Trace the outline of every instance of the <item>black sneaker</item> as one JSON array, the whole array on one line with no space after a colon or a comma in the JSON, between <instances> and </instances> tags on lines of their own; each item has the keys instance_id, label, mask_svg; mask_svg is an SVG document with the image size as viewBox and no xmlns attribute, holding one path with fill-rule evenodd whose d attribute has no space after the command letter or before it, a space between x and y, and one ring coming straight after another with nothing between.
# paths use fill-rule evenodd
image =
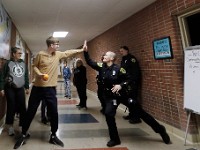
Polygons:
<instances>
[{"instance_id":1,"label":"black sneaker","mask_svg":"<svg viewBox=\"0 0 200 150\"><path fill-rule=\"evenodd\" d=\"M76 107L81 107L81 105L79 104L77 104Z\"/></svg>"},{"instance_id":2,"label":"black sneaker","mask_svg":"<svg viewBox=\"0 0 200 150\"><path fill-rule=\"evenodd\" d=\"M48 123L48 119L46 117L40 121L42 122L42 123L46 125Z\"/></svg>"},{"instance_id":3,"label":"black sneaker","mask_svg":"<svg viewBox=\"0 0 200 150\"><path fill-rule=\"evenodd\" d=\"M27 133L25 137L25 139L29 139L30 137L30 133Z\"/></svg>"},{"instance_id":4,"label":"black sneaker","mask_svg":"<svg viewBox=\"0 0 200 150\"><path fill-rule=\"evenodd\" d=\"M105 110L103 108L99 111L104 115L105 115Z\"/></svg>"},{"instance_id":5,"label":"black sneaker","mask_svg":"<svg viewBox=\"0 0 200 150\"><path fill-rule=\"evenodd\" d=\"M49 143L61 146L62 147L64 147L64 143L59 139L58 138L56 135L51 135L49 142Z\"/></svg>"},{"instance_id":6,"label":"black sneaker","mask_svg":"<svg viewBox=\"0 0 200 150\"><path fill-rule=\"evenodd\" d=\"M107 144L108 147L112 147L118 145L120 145L122 143L119 141L110 140Z\"/></svg>"},{"instance_id":7,"label":"black sneaker","mask_svg":"<svg viewBox=\"0 0 200 150\"><path fill-rule=\"evenodd\" d=\"M80 106L79 109L83 109L87 110L87 106Z\"/></svg>"},{"instance_id":8,"label":"black sneaker","mask_svg":"<svg viewBox=\"0 0 200 150\"><path fill-rule=\"evenodd\" d=\"M161 126L161 132L159 133L162 138L163 142L166 144L170 144L170 138L166 131L165 127L162 125Z\"/></svg>"},{"instance_id":9,"label":"black sneaker","mask_svg":"<svg viewBox=\"0 0 200 150\"><path fill-rule=\"evenodd\" d=\"M14 149L18 149L20 147L24 144L25 144L25 140L26 136L25 135L21 135L17 141L14 146Z\"/></svg>"},{"instance_id":10,"label":"black sneaker","mask_svg":"<svg viewBox=\"0 0 200 150\"><path fill-rule=\"evenodd\" d=\"M123 119L128 120L130 119L130 116L128 114L127 116L123 116Z\"/></svg>"},{"instance_id":11,"label":"black sneaker","mask_svg":"<svg viewBox=\"0 0 200 150\"><path fill-rule=\"evenodd\" d=\"M129 123L133 124L137 124L142 122L141 119L129 119Z\"/></svg>"}]
</instances>

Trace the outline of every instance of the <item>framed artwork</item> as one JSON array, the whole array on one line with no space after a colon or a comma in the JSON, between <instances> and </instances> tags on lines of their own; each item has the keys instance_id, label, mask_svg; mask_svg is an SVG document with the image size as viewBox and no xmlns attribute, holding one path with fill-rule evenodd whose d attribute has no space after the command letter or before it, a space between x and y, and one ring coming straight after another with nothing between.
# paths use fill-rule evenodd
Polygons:
<instances>
[{"instance_id":1,"label":"framed artwork","mask_svg":"<svg viewBox=\"0 0 200 150\"><path fill-rule=\"evenodd\" d=\"M10 47L11 31L11 24L12 24L11 20L8 15L4 8L3 7L1 3L0 6L0 58L3 58L8 60L9 58L10 60Z\"/></svg>"},{"instance_id":2,"label":"framed artwork","mask_svg":"<svg viewBox=\"0 0 200 150\"><path fill-rule=\"evenodd\" d=\"M165 37L153 40L153 47L154 57L156 60L161 59L172 59L173 57L171 42L170 36L166 36L168 37Z\"/></svg>"}]
</instances>

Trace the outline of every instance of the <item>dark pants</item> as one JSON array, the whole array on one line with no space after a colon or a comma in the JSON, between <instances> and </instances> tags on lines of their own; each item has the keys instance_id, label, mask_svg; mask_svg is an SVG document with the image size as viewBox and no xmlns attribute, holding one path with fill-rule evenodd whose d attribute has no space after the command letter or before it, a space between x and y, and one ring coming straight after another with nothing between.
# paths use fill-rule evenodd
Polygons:
<instances>
[{"instance_id":1,"label":"dark pants","mask_svg":"<svg viewBox=\"0 0 200 150\"><path fill-rule=\"evenodd\" d=\"M118 141L116 142L120 141L120 138L119 137L117 128L115 118L116 112L116 108L117 110L118 105L114 105L113 102L113 100L111 99L106 99L105 104L105 114L106 120L108 127L110 139L114 141Z\"/></svg>"},{"instance_id":2,"label":"dark pants","mask_svg":"<svg viewBox=\"0 0 200 150\"><path fill-rule=\"evenodd\" d=\"M22 134L26 134L27 130L28 130L33 119L37 111L38 106L39 107L41 100L45 100L47 107L48 110L50 110L50 115L51 119L50 120L51 130L52 134L56 134L58 127L58 112L57 105L56 88L54 87L39 87L33 86L29 99L28 107L26 115L26 119L25 122L22 127Z\"/></svg>"},{"instance_id":3,"label":"dark pants","mask_svg":"<svg viewBox=\"0 0 200 150\"><path fill-rule=\"evenodd\" d=\"M47 105L45 100L42 100L41 107L41 121L46 121L50 120L50 113L48 109L47 110Z\"/></svg>"},{"instance_id":4,"label":"dark pants","mask_svg":"<svg viewBox=\"0 0 200 150\"><path fill-rule=\"evenodd\" d=\"M114 105L113 99L115 99L116 98L110 99L112 98L105 98L105 114L106 120L108 127L110 139L115 141L119 141L120 139L119 137L117 128L115 119L116 111L117 108L120 103L125 103L123 102L128 100L127 99L126 97L119 97L117 101L117 105ZM129 111L135 115L136 115L152 128L156 133L160 133L163 132L163 129L161 125L149 114L144 110L142 108L139 103L138 104L137 102L129 106Z\"/></svg>"},{"instance_id":5,"label":"dark pants","mask_svg":"<svg viewBox=\"0 0 200 150\"><path fill-rule=\"evenodd\" d=\"M24 87L20 88L16 88L5 86L5 94L7 101L7 107L6 120L6 124L12 125L14 121L14 118L16 111L17 108L20 115L19 125L21 126L24 122L26 111L25 94Z\"/></svg>"},{"instance_id":6,"label":"dark pants","mask_svg":"<svg viewBox=\"0 0 200 150\"><path fill-rule=\"evenodd\" d=\"M159 123L148 113L143 109L139 103L135 103L129 106L129 111L135 115L136 115L141 119L147 124L157 133L159 133L163 131L163 129Z\"/></svg>"},{"instance_id":7,"label":"dark pants","mask_svg":"<svg viewBox=\"0 0 200 150\"><path fill-rule=\"evenodd\" d=\"M103 86L101 83L96 84L98 85L97 94L98 98L100 101L102 109L105 110L105 101L103 97L103 91L104 93Z\"/></svg>"},{"instance_id":8,"label":"dark pants","mask_svg":"<svg viewBox=\"0 0 200 150\"><path fill-rule=\"evenodd\" d=\"M129 113L130 119L135 120L135 121L140 119L140 117L138 113L137 112L137 111L130 110L132 106L130 105L133 105L128 102L128 98L131 98L135 101L133 102L139 104L138 99L138 88L139 87L135 86L133 87L133 91L129 93L129 94L127 97L122 100L121 101L122 104L126 106L127 106L128 110L129 108Z\"/></svg>"},{"instance_id":9,"label":"dark pants","mask_svg":"<svg viewBox=\"0 0 200 150\"><path fill-rule=\"evenodd\" d=\"M81 85L76 85L77 90L80 101L79 105L84 107L88 106L86 104L87 99L86 88L86 84L79 84Z\"/></svg>"}]
</instances>

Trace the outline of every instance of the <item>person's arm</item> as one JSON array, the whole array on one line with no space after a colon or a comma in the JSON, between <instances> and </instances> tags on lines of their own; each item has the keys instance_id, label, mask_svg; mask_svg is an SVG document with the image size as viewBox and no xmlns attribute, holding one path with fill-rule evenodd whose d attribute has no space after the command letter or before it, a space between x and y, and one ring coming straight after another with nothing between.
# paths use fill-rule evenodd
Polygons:
<instances>
[{"instance_id":1,"label":"person's arm","mask_svg":"<svg viewBox=\"0 0 200 150\"><path fill-rule=\"evenodd\" d=\"M68 68L68 77L70 80L71 76L71 71L69 67Z\"/></svg>"},{"instance_id":2,"label":"person's arm","mask_svg":"<svg viewBox=\"0 0 200 150\"><path fill-rule=\"evenodd\" d=\"M24 84L25 89L29 89L29 80L28 67L25 66L25 86Z\"/></svg>"},{"instance_id":3,"label":"person's arm","mask_svg":"<svg viewBox=\"0 0 200 150\"><path fill-rule=\"evenodd\" d=\"M113 93L118 93L122 88L126 88L132 81L133 79L131 75L127 73L127 72L124 68L120 68L120 70L118 76L119 81L120 79L120 84L118 84L114 85L112 89L111 89Z\"/></svg>"},{"instance_id":4,"label":"person's arm","mask_svg":"<svg viewBox=\"0 0 200 150\"><path fill-rule=\"evenodd\" d=\"M4 91L5 79L6 74L7 76L8 69L7 64L8 66L9 61L7 61L4 65L1 71L0 76L0 91L2 96L4 96Z\"/></svg>"},{"instance_id":5,"label":"person's arm","mask_svg":"<svg viewBox=\"0 0 200 150\"><path fill-rule=\"evenodd\" d=\"M90 57L87 51L84 51L84 57L87 64L92 68L98 71L101 69L99 68L102 68L103 63L98 63L90 59Z\"/></svg>"},{"instance_id":6,"label":"person's arm","mask_svg":"<svg viewBox=\"0 0 200 150\"><path fill-rule=\"evenodd\" d=\"M34 68L33 68L36 74L36 75L41 76L43 75L38 68L40 60L40 55L38 54L35 59L34 62Z\"/></svg>"},{"instance_id":7,"label":"person's arm","mask_svg":"<svg viewBox=\"0 0 200 150\"><path fill-rule=\"evenodd\" d=\"M85 39L84 44L82 49L75 49L67 50L63 52L59 51L55 51L60 54L59 59L70 57L74 55L82 52L86 49L87 49L87 42Z\"/></svg>"},{"instance_id":8,"label":"person's arm","mask_svg":"<svg viewBox=\"0 0 200 150\"><path fill-rule=\"evenodd\" d=\"M28 67L24 68L26 69L25 72L25 86L24 84L25 89L25 93L28 94L29 94L29 80Z\"/></svg>"}]
</instances>

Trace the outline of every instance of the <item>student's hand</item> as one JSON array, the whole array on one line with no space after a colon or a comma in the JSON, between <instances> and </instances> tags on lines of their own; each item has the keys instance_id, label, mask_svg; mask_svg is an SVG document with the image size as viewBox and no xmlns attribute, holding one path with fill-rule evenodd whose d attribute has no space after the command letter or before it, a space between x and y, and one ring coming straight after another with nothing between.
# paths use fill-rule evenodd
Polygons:
<instances>
[{"instance_id":1,"label":"student's hand","mask_svg":"<svg viewBox=\"0 0 200 150\"><path fill-rule=\"evenodd\" d=\"M26 89L25 92L27 94L29 94L29 89Z\"/></svg>"},{"instance_id":2,"label":"student's hand","mask_svg":"<svg viewBox=\"0 0 200 150\"><path fill-rule=\"evenodd\" d=\"M86 40L84 41L83 50L87 52L87 41Z\"/></svg>"},{"instance_id":3,"label":"student's hand","mask_svg":"<svg viewBox=\"0 0 200 150\"><path fill-rule=\"evenodd\" d=\"M3 89L2 91L1 89L0 93L3 98L5 94Z\"/></svg>"},{"instance_id":4,"label":"student's hand","mask_svg":"<svg viewBox=\"0 0 200 150\"><path fill-rule=\"evenodd\" d=\"M118 92L122 89L121 85L114 85L112 89L111 88L112 93L114 93L118 94Z\"/></svg>"}]
</instances>

